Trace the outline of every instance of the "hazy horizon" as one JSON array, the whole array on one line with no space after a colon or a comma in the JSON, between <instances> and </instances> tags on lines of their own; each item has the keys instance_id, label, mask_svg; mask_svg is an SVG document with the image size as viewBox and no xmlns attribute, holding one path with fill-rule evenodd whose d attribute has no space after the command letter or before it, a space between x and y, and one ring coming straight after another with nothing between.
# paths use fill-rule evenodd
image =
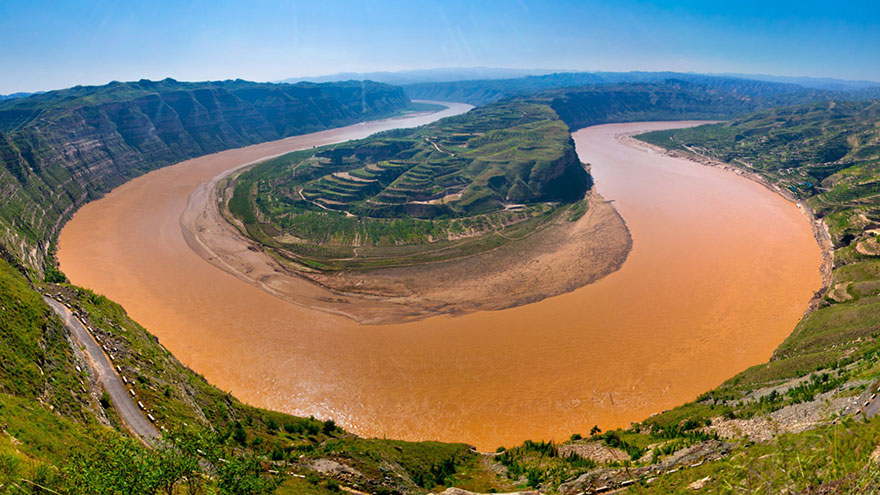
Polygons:
<instances>
[{"instance_id":1,"label":"hazy horizon","mask_svg":"<svg viewBox=\"0 0 880 495\"><path fill-rule=\"evenodd\" d=\"M869 2L851 2L843 5L820 2L740 2L736 5L708 5L695 0L681 2L628 0L607 6L594 1L506 2L471 3L461 0L415 4L394 0L377 2L333 1L318 3L274 0L257 4L195 1L184 5L168 0L139 4L110 1L88 2L9 1L0 6L0 68L5 76L0 82L0 94L39 91L128 80L173 78L188 81L234 79L269 81L342 73L480 67L513 69L560 68L569 71L666 71L700 73L731 73L880 81L880 16Z\"/></svg>"}]
</instances>

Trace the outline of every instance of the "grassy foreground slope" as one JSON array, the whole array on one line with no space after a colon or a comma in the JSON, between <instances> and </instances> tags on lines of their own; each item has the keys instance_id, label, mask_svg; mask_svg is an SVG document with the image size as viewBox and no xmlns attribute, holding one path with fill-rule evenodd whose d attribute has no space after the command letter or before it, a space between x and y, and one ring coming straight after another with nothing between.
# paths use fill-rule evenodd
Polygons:
<instances>
[{"instance_id":1,"label":"grassy foreground slope","mask_svg":"<svg viewBox=\"0 0 880 495\"><path fill-rule=\"evenodd\" d=\"M121 373L176 448L151 450L131 440L69 333L19 271L0 259L0 352L3 358L0 379L0 493L46 493L35 485L64 493L165 493L158 483L169 483L173 493L191 493L196 484L212 493L271 493L281 481L280 493L316 493L338 491L339 483L376 493L408 493L467 479L478 459L467 445L362 439L341 430L333 422L297 417L247 406L213 386L181 364L119 306L92 292L67 285L48 284L42 289L64 299L112 352ZM179 475L180 463L190 466L187 476ZM146 480L132 489L131 478ZM225 472L234 465L236 473Z\"/></svg>"}]
</instances>

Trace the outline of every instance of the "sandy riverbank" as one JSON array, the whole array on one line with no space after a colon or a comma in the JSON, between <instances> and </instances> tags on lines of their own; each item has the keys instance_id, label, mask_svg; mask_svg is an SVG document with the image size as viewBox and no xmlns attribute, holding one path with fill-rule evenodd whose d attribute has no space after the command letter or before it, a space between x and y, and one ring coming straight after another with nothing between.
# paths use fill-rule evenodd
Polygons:
<instances>
[{"instance_id":1,"label":"sandy riverbank","mask_svg":"<svg viewBox=\"0 0 880 495\"><path fill-rule=\"evenodd\" d=\"M303 306L349 317L363 324L386 324L406 322L443 314L461 314L475 311L504 309L534 302L577 289L619 269L631 248L631 238L623 220L610 203L593 191L588 194L588 211L573 223L562 217L541 227L524 239L508 242L498 248L461 259L396 268L331 273L295 271L285 266L228 222L221 211L223 201L218 198L218 184L230 171L201 184L191 194L180 222L183 234L189 246L205 260L244 281L283 299Z\"/></svg>"}]
</instances>

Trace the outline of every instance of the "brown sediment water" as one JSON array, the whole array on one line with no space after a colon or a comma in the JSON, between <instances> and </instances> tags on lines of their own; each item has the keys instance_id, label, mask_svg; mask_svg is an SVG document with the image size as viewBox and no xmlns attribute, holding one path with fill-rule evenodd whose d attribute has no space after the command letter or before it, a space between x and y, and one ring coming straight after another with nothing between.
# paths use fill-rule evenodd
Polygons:
<instances>
[{"instance_id":1,"label":"brown sediment water","mask_svg":"<svg viewBox=\"0 0 880 495\"><path fill-rule=\"evenodd\" d=\"M305 308L277 298L207 263L186 246L178 221L193 188L229 168L291 148L290 140L220 153L152 172L83 207L62 232L59 251L61 267L74 283L88 287L120 303L178 357L217 386L252 404L300 415L330 417L357 434L379 437L463 441L487 449L531 439L562 439L598 424L604 428L620 426L691 399L746 367L765 361L794 327L820 283L821 250L813 238L810 221L793 204L756 183L726 171L624 145L617 138L622 133L688 125L680 122L617 124L587 128L574 134L580 160L591 164L598 191L615 205L630 229L634 247L620 270L588 286L526 306L454 317L440 316L406 324L362 326L347 318ZM302 147L347 138L344 130L294 138Z\"/></svg>"}]
</instances>

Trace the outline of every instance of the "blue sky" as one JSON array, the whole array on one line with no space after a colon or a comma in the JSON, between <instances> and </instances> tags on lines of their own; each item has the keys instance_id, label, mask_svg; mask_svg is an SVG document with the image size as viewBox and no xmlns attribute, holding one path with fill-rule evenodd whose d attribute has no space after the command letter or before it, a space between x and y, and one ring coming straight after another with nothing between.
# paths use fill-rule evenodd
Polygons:
<instances>
[{"instance_id":1,"label":"blue sky","mask_svg":"<svg viewBox=\"0 0 880 495\"><path fill-rule=\"evenodd\" d=\"M476 66L620 71L637 70L669 70L695 72L733 72L880 80L880 10L875 2L850 1L844 2L721 0L691 1L480 1L476 0L268 1L86 1L0 0L0 93L53 89L80 84L101 84L114 80L158 79L168 77L184 80L241 78L261 81L338 72Z\"/></svg>"}]
</instances>

